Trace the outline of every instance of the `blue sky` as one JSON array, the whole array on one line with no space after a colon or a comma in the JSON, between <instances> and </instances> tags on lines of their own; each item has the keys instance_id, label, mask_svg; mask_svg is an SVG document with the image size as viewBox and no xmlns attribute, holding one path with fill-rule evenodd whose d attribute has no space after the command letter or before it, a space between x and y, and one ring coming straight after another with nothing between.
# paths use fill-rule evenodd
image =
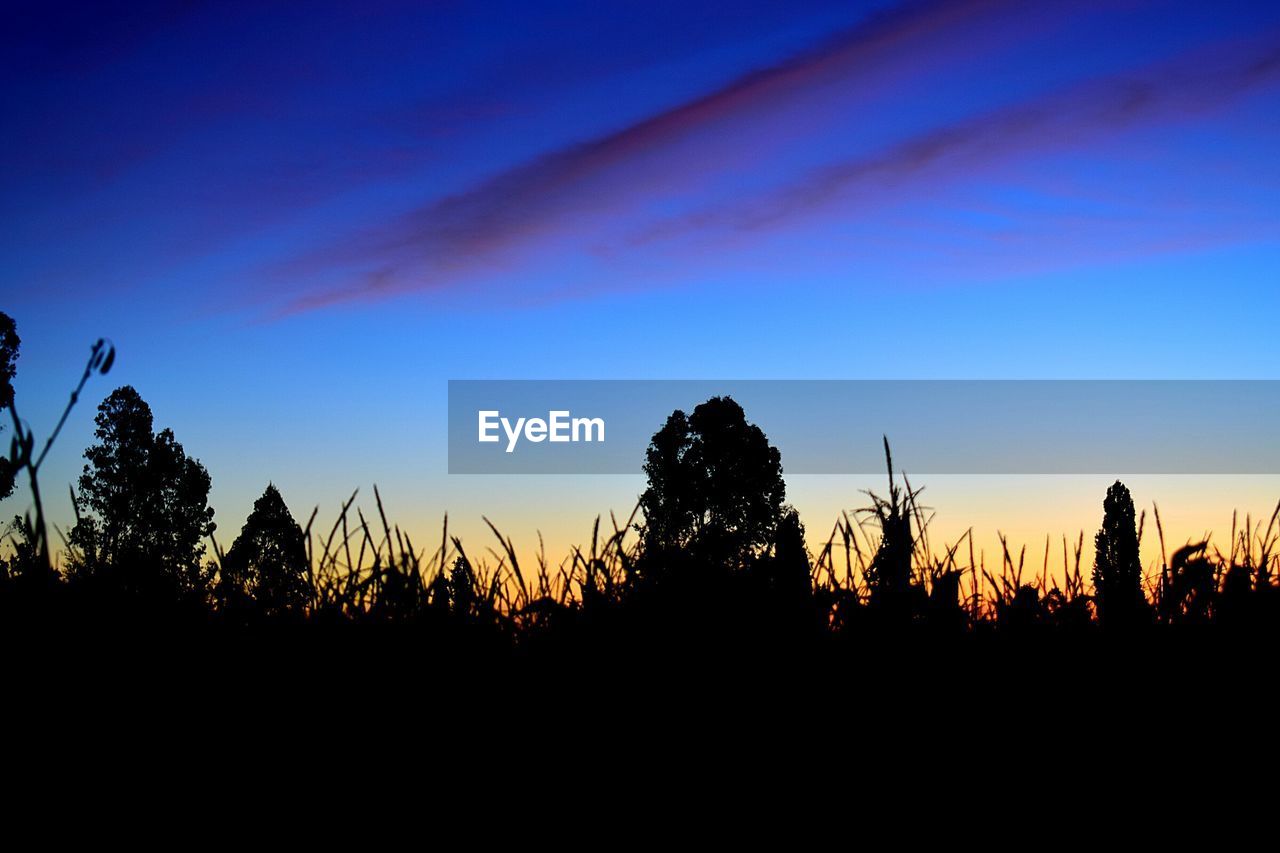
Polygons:
<instances>
[{"instance_id":1,"label":"blue sky","mask_svg":"<svg viewBox=\"0 0 1280 853\"><path fill-rule=\"evenodd\" d=\"M42 433L53 423L94 337L109 335L120 349L116 372L90 388L47 472L55 493L75 476L91 432L92 404L117 384L132 383L212 474L221 537L229 539L268 479L278 483L298 516L377 482L407 526L428 528L448 508L466 531L484 512L521 534L567 543L600 511L631 509L639 478L449 478L445 473L445 381L450 378L590 377L1276 378L1280 371L1274 331L1280 294L1280 5L1263 2L931 2L710 4L680 3L130 4L124 8L16 3L0 45L4 131L0 136L0 292L25 341L16 384L21 414ZM949 484L947 514L966 524L1017 509L1030 536L1091 524L1099 500L1050 481L1027 487L1041 497L1015 502L987 483ZM791 492L817 530L872 483L803 480ZM1280 493L1274 478L1233 484L1161 484L1165 495L1239 495L1244 508ZM1205 514L1230 515L1216 496ZM22 493L1 509L21 511Z\"/></svg>"}]
</instances>

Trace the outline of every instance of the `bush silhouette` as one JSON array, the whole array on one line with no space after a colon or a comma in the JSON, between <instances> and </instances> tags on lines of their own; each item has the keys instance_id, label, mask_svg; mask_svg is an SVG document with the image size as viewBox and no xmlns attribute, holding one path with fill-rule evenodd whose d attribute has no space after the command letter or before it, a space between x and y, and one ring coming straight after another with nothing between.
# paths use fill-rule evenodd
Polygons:
<instances>
[{"instance_id":1,"label":"bush silhouette","mask_svg":"<svg viewBox=\"0 0 1280 853\"><path fill-rule=\"evenodd\" d=\"M152 410L133 387L123 385L101 403L95 420L97 443L85 450L86 463L74 499L77 520L69 535L69 573L73 579L161 600L203 598L208 589L210 574L201 563L206 549L202 541L214 531L213 509L207 505L211 477L199 462L188 457L169 429L154 434Z\"/></svg>"},{"instance_id":2,"label":"bush silhouette","mask_svg":"<svg viewBox=\"0 0 1280 853\"><path fill-rule=\"evenodd\" d=\"M220 561L216 591L220 606L229 611L254 612L269 616L300 612L309 604L311 587L307 577L308 563L303 530L294 519L276 487L270 483L257 500L238 537Z\"/></svg>"}]
</instances>

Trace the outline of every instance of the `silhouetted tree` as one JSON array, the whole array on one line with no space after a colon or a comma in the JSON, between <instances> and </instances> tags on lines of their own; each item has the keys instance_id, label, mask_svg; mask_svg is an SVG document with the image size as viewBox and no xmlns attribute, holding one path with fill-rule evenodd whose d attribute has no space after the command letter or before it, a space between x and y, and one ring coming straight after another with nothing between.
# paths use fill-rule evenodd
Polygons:
<instances>
[{"instance_id":1,"label":"silhouetted tree","mask_svg":"<svg viewBox=\"0 0 1280 853\"><path fill-rule=\"evenodd\" d=\"M152 412L134 388L126 386L117 389L98 407L95 435L99 442L84 451L87 460L74 498L77 520L67 540L71 546L70 573L74 579L102 582L130 592L159 597L200 597L207 591L209 574L202 565L205 548L202 540L214 531L213 510L207 503L211 477L197 460L189 459L169 428L154 434Z\"/></svg>"},{"instance_id":2,"label":"silhouetted tree","mask_svg":"<svg viewBox=\"0 0 1280 853\"><path fill-rule=\"evenodd\" d=\"M1122 482L1116 481L1108 490L1104 502L1104 514L1102 525L1095 538L1095 560L1093 572L1093 581L1100 623L1105 626L1120 627L1131 626L1143 618L1146 605L1141 586L1141 567L1134 505L1130 492Z\"/></svg>"},{"instance_id":3,"label":"silhouetted tree","mask_svg":"<svg viewBox=\"0 0 1280 853\"><path fill-rule=\"evenodd\" d=\"M812 589L811 566L805 540L805 529L797 511L786 507L778 523L773 551L762 563L766 568L764 574L770 590L774 595L791 600L803 600L808 598Z\"/></svg>"},{"instance_id":4,"label":"silhouetted tree","mask_svg":"<svg viewBox=\"0 0 1280 853\"><path fill-rule=\"evenodd\" d=\"M0 411L12 408L14 401L14 393L12 381L16 373L16 362L19 352L21 340L16 331L16 325L13 319L0 311ZM0 501L14 492L17 467L6 453L0 456ZM4 430L4 422L0 420L0 433ZM6 420L11 416L5 415Z\"/></svg>"},{"instance_id":5,"label":"silhouetted tree","mask_svg":"<svg viewBox=\"0 0 1280 853\"><path fill-rule=\"evenodd\" d=\"M681 552L718 565L737 566L775 546L780 523L784 517L785 487L779 453L757 426L747 423L742 408L729 397L715 397L696 407L690 417L676 410L651 440L644 467L649 486L639 499L645 519L641 542L650 564Z\"/></svg>"},{"instance_id":6,"label":"silhouetted tree","mask_svg":"<svg viewBox=\"0 0 1280 853\"><path fill-rule=\"evenodd\" d=\"M309 602L310 588L307 577L307 557L303 531L291 514L277 488L271 483L257 500L239 535L221 561L216 591L221 605L232 610L249 610L271 616L301 611Z\"/></svg>"},{"instance_id":7,"label":"silhouetted tree","mask_svg":"<svg viewBox=\"0 0 1280 853\"><path fill-rule=\"evenodd\" d=\"M778 523L772 550L758 557L749 569L756 582L756 612L762 615L767 613L775 625L794 637L818 628L810 560L805 541L805 530L798 513L793 508L785 508Z\"/></svg>"},{"instance_id":8,"label":"silhouetted tree","mask_svg":"<svg viewBox=\"0 0 1280 853\"><path fill-rule=\"evenodd\" d=\"M460 555L455 561L448 582L448 592L451 609L456 615L471 616L480 602L475 574L468 560Z\"/></svg>"}]
</instances>

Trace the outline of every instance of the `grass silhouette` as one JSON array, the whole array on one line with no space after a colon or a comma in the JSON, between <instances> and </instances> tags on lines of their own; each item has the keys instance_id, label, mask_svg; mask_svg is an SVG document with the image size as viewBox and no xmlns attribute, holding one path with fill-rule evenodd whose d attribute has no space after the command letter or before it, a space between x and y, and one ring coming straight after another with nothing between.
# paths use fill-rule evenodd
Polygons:
<instances>
[{"instance_id":1,"label":"grass silhouette","mask_svg":"<svg viewBox=\"0 0 1280 853\"><path fill-rule=\"evenodd\" d=\"M705 583L685 584L665 573L649 580L636 568L644 562L639 507L625 519L596 517L587 540L555 564L540 545L531 566L523 564L517 544L486 517L493 542L473 555L443 520L438 543L422 547L390 519L376 486L372 518L357 503L358 491L343 501L331 526L317 529L318 507L301 527L305 549L306 605L289 614L280 613L258 620L283 624L376 624L425 626L512 647L529 646L575 634L584 644L610 626L642 632L670 630L674 614L702 619L715 629L748 633L778 615L769 592L754 580L750 563L707 567ZM1093 592L1083 562L1083 532L1073 541L1061 538L1059 557L1049 537L1037 561L1000 534L1000 555L994 567L975 553L971 531L935 550L928 540L932 512L920 502L921 490L895 478L888 454L889 488L885 496L869 491L869 506L841 516L809 563L802 618L786 622L804 637L918 630L933 633L1016 633L1026 631L1100 631ZM1167 556L1161 529L1161 563L1144 574L1142 589L1153 613L1152 630L1188 626L1269 629L1280 621L1280 503L1264 525L1247 518L1233 526L1228 548L1220 549L1209 540L1187 544ZM0 559L0 598L6 619L30 611L30 596L41 595L84 616L95 608L119 605L114 599L92 602L54 565L54 588L29 589L20 580L40 565L39 539L21 518L7 535L8 555ZM202 623L234 622L211 591L198 615ZM209 576L217 577L226 553L214 539Z\"/></svg>"},{"instance_id":2,"label":"grass silhouette","mask_svg":"<svg viewBox=\"0 0 1280 853\"><path fill-rule=\"evenodd\" d=\"M327 530L316 528L318 508L299 526L270 485L257 512L264 524L226 552L210 533L212 559L206 565L207 587L185 591L181 601L139 597L114 580L137 575L134 566L103 566L91 583L65 569L84 562L70 540L61 567L49 549L38 471L90 376L109 371L115 351L99 340L54 432L36 456L33 436L15 414L10 464L28 477L36 515L14 519L0 563L0 618L6 625L49 624L77 629L125 621L239 627L388 626L446 638L457 648L519 652L543 649L588 653L613 648L821 644L868 636L1077 636L1125 631L1275 631L1280 622L1280 503L1264 524L1234 518L1225 552L1208 540L1190 543L1168 554L1158 505L1152 508L1160 543L1160 565L1144 573L1136 562L1147 513L1135 515L1127 488L1117 482L1108 492L1100 538L1124 565L1094 565L1093 582L1123 569L1136 599L1130 609L1099 619L1099 598L1082 565L1084 536L1061 540L1061 573L1050 573L1056 545L1047 537L1038 568L1001 533L998 565L975 552L972 530L936 549L929 540L932 512L906 477L896 475L888 438L884 443L888 488L884 495L868 491L869 506L840 516L816 555L806 551L800 519L783 501L776 453L732 400L716 397L687 421L678 411L669 424L711 424L706 434L684 433L666 457L663 488L681 502L665 522L685 538L646 550L646 522L639 504L626 519L596 517L587 542L552 564L541 542L532 565L523 564L516 543L485 517L493 542L472 554L443 519L438 543L422 546L390 520L378 489L373 489L375 516L367 516L352 492ZM680 477L699 477L690 460L719 459L716 435L748 441L766 477L745 476L703 496L703 509L694 510ZM749 516L733 515L753 498L731 492L765 482L772 495ZM741 527L745 517L764 519L769 535ZM255 608L252 589L275 590L272 601ZM645 498L661 512L665 496L652 489Z\"/></svg>"}]
</instances>

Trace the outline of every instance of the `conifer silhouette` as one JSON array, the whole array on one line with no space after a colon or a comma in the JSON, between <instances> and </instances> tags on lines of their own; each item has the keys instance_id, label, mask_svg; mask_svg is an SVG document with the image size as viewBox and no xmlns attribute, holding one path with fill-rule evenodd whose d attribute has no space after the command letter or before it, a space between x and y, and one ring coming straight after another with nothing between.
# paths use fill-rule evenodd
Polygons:
<instances>
[{"instance_id":1,"label":"conifer silhouette","mask_svg":"<svg viewBox=\"0 0 1280 853\"><path fill-rule=\"evenodd\" d=\"M262 496L258 498L239 535L220 563L217 587L218 598L224 607L233 610L251 610L266 615L279 615L301 611L309 602L310 588L307 579L307 558L303 531L294 519L275 485L269 483Z\"/></svg>"},{"instance_id":2,"label":"conifer silhouette","mask_svg":"<svg viewBox=\"0 0 1280 853\"><path fill-rule=\"evenodd\" d=\"M1141 620L1146 605L1141 586L1141 568L1134 502L1128 488L1117 480L1108 490L1104 502L1104 514L1102 524L1095 538L1095 559L1093 578L1099 621L1105 626L1116 628L1130 627Z\"/></svg>"}]
</instances>

